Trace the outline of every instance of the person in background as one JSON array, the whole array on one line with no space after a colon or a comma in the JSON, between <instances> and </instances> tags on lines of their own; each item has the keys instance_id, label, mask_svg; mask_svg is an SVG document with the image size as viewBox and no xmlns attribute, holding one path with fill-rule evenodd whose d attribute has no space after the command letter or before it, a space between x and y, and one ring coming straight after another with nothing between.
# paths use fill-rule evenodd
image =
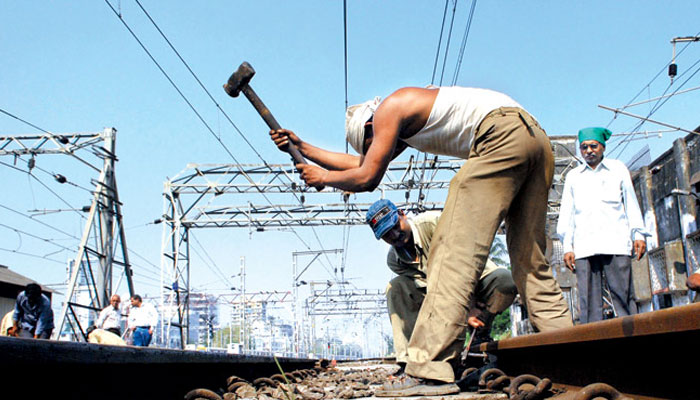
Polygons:
<instances>
[{"instance_id":1,"label":"person in background","mask_svg":"<svg viewBox=\"0 0 700 400\"><path fill-rule=\"evenodd\" d=\"M101 344L114 345L120 345L125 346L126 342L119 336L108 330L96 328L95 326L91 326L86 331L89 343Z\"/></svg>"},{"instance_id":2,"label":"person in background","mask_svg":"<svg viewBox=\"0 0 700 400\"><path fill-rule=\"evenodd\" d=\"M22 338L29 338L50 339L54 326L54 316L49 298L43 294L39 285L35 283L31 283L26 286L24 291L20 292L16 300L13 316L13 323L12 334Z\"/></svg>"},{"instance_id":3,"label":"person in background","mask_svg":"<svg viewBox=\"0 0 700 400\"><path fill-rule=\"evenodd\" d=\"M566 176L562 197L557 232L562 240L565 266L576 273L579 298L579 323L603 320L603 272L608 283L612 297L613 308L616 316L625 316L637 313L632 282L631 256L636 255L638 261L646 251L646 232L629 171L623 163L617 160L604 158L605 146L612 132L605 128L594 127L579 130L578 137L581 154L586 162L571 170Z\"/></svg>"},{"instance_id":4,"label":"person in background","mask_svg":"<svg viewBox=\"0 0 700 400\"><path fill-rule=\"evenodd\" d=\"M15 335L10 335L10 331L14 333L13 326L13 320L12 318L14 311L10 311L5 314L5 315L0 323L0 336L13 336Z\"/></svg>"},{"instance_id":5,"label":"person in background","mask_svg":"<svg viewBox=\"0 0 700 400\"><path fill-rule=\"evenodd\" d=\"M140 295L135 294L130 297L131 306L128 317L128 326L132 333L133 345L144 347L148 347L152 339L154 328L157 324L158 316L154 307L148 303L144 303Z\"/></svg>"},{"instance_id":6,"label":"person in background","mask_svg":"<svg viewBox=\"0 0 700 400\"><path fill-rule=\"evenodd\" d=\"M376 239L381 239L392 246L387 255L387 265L397 276L390 281L386 289L387 303L392 327L397 364L401 367L397 374L402 373L408 360L408 344L421 306L425 298L426 292L430 246L440 215L438 211L429 211L408 218L391 200L382 199L371 205L366 215L366 221L373 231ZM467 322L472 329L472 346L491 340L490 336L491 326L495 316L510 306L517 294L517 290L509 270L496 264L489 259L477 285L474 300Z\"/></svg>"},{"instance_id":7,"label":"person in background","mask_svg":"<svg viewBox=\"0 0 700 400\"><path fill-rule=\"evenodd\" d=\"M110 305L101 311L96 322L96 328L103 329L109 331L118 336L121 336L121 325L122 313L120 307L120 295L115 294L110 297Z\"/></svg>"}]
</instances>

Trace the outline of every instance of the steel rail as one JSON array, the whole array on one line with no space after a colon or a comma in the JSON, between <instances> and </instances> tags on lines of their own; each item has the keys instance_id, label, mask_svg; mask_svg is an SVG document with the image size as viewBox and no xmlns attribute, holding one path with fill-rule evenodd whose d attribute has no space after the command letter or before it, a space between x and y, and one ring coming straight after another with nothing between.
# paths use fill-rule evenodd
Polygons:
<instances>
[{"instance_id":1,"label":"steel rail","mask_svg":"<svg viewBox=\"0 0 700 400\"><path fill-rule=\"evenodd\" d=\"M498 368L510 376L530 374L543 378L548 378L557 386L573 389L581 388L593 383L602 382L612 386L627 396L637 399L697 399L698 393L693 383L697 372L688 366L688 361L697 358L696 344L700 339L700 303L697 303L556 330L506 339L501 341L482 344L480 350L496 356Z\"/></svg>"}]
</instances>

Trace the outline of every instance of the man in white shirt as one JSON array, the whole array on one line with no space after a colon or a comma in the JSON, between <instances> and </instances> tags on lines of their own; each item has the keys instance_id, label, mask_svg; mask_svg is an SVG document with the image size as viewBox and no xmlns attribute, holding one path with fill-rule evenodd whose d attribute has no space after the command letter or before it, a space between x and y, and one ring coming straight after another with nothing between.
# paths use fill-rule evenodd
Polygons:
<instances>
[{"instance_id":1,"label":"man in white shirt","mask_svg":"<svg viewBox=\"0 0 700 400\"><path fill-rule=\"evenodd\" d=\"M612 133L608 129L595 127L579 130L580 151L586 162L567 173L562 197L557 232L562 239L565 265L576 273L579 298L579 322L584 323L603 320L602 284L604 272L612 297L612 304L617 317L637 313L632 284L631 256L635 254L638 260L643 256L646 250L645 236L647 235L629 172L621 161L610 159L604 159L605 143Z\"/></svg>"},{"instance_id":2,"label":"man in white shirt","mask_svg":"<svg viewBox=\"0 0 700 400\"><path fill-rule=\"evenodd\" d=\"M147 347L151 341L154 328L157 324L158 316L154 307L147 303L143 303L142 297L136 294L130 298L131 304L128 319L128 324L129 328L132 332L133 345L138 346Z\"/></svg>"},{"instance_id":3,"label":"man in white shirt","mask_svg":"<svg viewBox=\"0 0 700 400\"><path fill-rule=\"evenodd\" d=\"M109 331L121 337L121 321L122 315L120 307L120 295L115 294L110 297L110 305L101 311L95 324L97 328Z\"/></svg>"}]
</instances>

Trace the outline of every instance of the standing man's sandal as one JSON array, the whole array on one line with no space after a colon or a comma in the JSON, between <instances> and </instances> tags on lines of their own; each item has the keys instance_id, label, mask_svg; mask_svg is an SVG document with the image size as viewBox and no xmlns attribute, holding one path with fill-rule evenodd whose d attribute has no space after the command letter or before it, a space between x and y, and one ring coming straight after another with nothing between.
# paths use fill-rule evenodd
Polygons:
<instances>
[{"instance_id":1,"label":"standing man's sandal","mask_svg":"<svg viewBox=\"0 0 700 400\"><path fill-rule=\"evenodd\" d=\"M388 382L375 392L375 397L397 397L420 396L435 396L459 393L461 389L454 383L449 383L438 381L407 376L404 380L397 381L392 383Z\"/></svg>"}]
</instances>

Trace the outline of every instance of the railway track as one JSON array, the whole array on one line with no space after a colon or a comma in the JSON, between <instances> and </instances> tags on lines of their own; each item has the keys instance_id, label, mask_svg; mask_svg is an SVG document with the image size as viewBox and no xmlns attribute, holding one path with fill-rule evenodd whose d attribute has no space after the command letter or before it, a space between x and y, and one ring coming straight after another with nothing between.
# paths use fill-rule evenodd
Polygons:
<instances>
[{"instance_id":1,"label":"railway track","mask_svg":"<svg viewBox=\"0 0 700 400\"><path fill-rule=\"evenodd\" d=\"M397 367L386 360L365 360L331 366L315 360L281 358L278 365L272 357L215 354L189 351L113 346L0 337L0 374L7 383L2 391L6 398L125 399L224 399L255 398L259 400L307 400L371 398L380 384L391 378ZM679 400L700 398L693 384L696 370L688 365L696 360L698 355L695 345L700 339L700 303L578 326L568 329L522 336L484 344L468 358L468 369L461 373L461 394L435 397L453 400L537 399L576 400L606 399Z\"/></svg>"},{"instance_id":2,"label":"railway track","mask_svg":"<svg viewBox=\"0 0 700 400\"><path fill-rule=\"evenodd\" d=\"M480 345L479 352L472 353L468 360L470 366L461 373L459 385L464 391L455 395L433 397L454 400L479 399L483 400L500 399L525 400L549 399L558 400L627 399L650 400L670 399L677 400L700 398L692 382L697 372L687 364L697 359L698 352L693 345L700 340L700 303L631 316L613 319L550 332L528 335ZM187 394L187 400L202 399L214 400L255 397L259 400L266 400L270 397L282 400L300 399L304 400L369 398L380 384L388 379L393 371L386 366L357 363L353 365L342 363L337 368L321 369L317 367L313 375L290 375L289 380L283 382L278 373L271 382L278 388L274 393L254 381L244 390L237 386L217 393L192 391Z\"/></svg>"}]
</instances>

